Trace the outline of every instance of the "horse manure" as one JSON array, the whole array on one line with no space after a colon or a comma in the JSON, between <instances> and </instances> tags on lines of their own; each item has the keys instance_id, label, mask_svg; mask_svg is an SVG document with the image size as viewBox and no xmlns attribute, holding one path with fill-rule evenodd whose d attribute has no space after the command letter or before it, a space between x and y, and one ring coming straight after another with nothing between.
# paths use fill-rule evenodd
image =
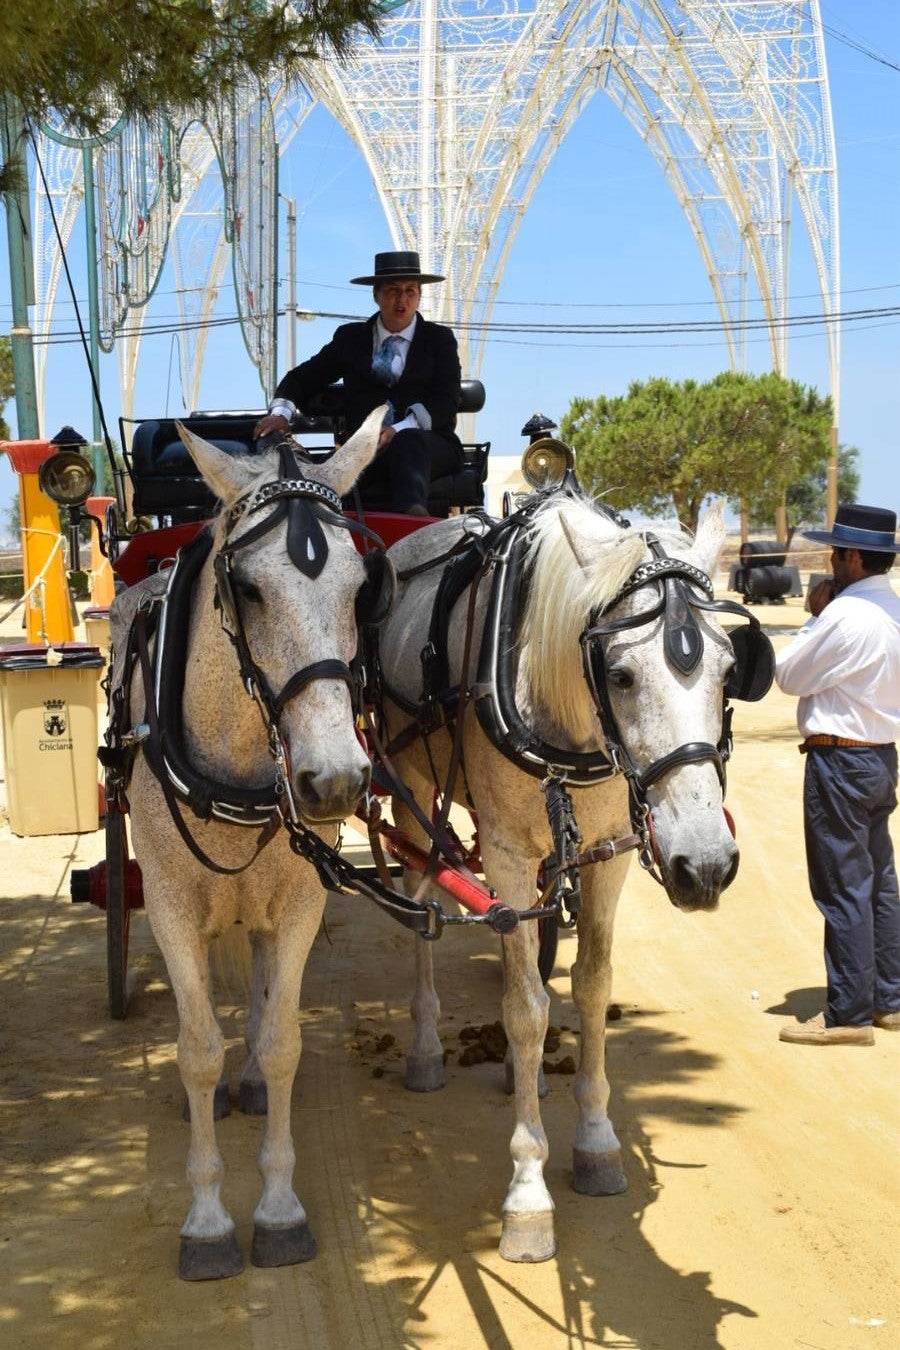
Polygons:
<instances>
[{"instance_id":1,"label":"horse manure","mask_svg":"<svg viewBox=\"0 0 900 1350\"><path fill-rule=\"evenodd\" d=\"M477 1027L469 1026L460 1029L459 1039L467 1045L460 1055L459 1063L464 1066L488 1061L495 1062L504 1062L508 1043L505 1031L501 1022L497 1021Z\"/></svg>"},{"instance_id":2,"label":"horse manure","mask_svg":"<svg viewBox=\"0 0 900 1350\"><path fill-rule=\"evenodd\" d=\"M576 1071L576 1067L574 1059L571 1055L567 1055L555 1062L547 1060L543 1060L543 1070L545 1074L554 1074L573 1075Z\"/></svg>"}]
</instances>

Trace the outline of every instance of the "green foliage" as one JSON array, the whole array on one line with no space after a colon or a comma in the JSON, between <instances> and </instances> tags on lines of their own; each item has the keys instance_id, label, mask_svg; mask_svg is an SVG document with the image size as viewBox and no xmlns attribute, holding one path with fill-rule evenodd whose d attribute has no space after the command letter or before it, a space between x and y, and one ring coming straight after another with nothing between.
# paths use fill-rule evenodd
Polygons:
<instances>
[{"instance_id":1,"label":"green foliage","mask_svg":"<svg viewBox=\"0 0 900 1350\"><path fill-rule=\"evenodd\" d=\"M204 108L251 76L267 83L275 73L289 81L298 76L301 64L326 46L345 53L357 26L375 34L382 6L371 0L164 0L8 0L0 18L0 68L3 91L14 98L30 118L54 108L64 121L95 134L119 116L146 117L164 108Z\"/></svg>"},{"instance_id":2,"label":"green foliage","mask_svg":"<svg viewBox=\"0 0 900 1350\"><path fill-rule=\"evenodd\" d=\"M6 403L13 397L15 389L12 358L11 343L9 337L0 337L0 440L8 440L11 436L10 429L3 415Z\"/></svg>"},{"instance_id":3,"label":"green foliage","mask_svg":"<svg viewBox=\"0 0 900 1350\"><path fill-rule=\"evenodd\" d=\"M683 525L696 530L701 504L710 495L722 496L737 508L742 501L752 502L758 513L771 519L789 484L817 468L827 455L832 416L830 399L773 372L761 376L726 371L704 384L691 380L676 383L660 377L632 383L625 397L575 398L561 421L560 433L576 450L580 479L620 509L636 509L652 516L675 512Z\"/></svg>"},{"instance_id":4,"label":"green foliage","mask_svg":"<svg viewBox=\"0 0 900 1350\"><path fill-rule=\"evenodd\" d=\"M788 545L800 526L825 526L827 515L827 493L828 457L826 454L814 470L790 484L786 491L785 500ZM838 450L837 498L840 503L851 503L857 500L861 475L855 465L860 453L857 447L841 445ZM750 527L755 530L767 529L771 524L771 517L760 518L755 510L750 516Z\"/></svg>"}]
</instances>

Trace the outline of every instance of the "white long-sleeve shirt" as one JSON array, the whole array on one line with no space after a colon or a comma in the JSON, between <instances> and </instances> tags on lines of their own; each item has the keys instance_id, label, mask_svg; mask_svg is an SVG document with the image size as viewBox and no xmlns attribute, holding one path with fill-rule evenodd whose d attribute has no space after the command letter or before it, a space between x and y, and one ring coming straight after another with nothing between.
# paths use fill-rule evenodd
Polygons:
<instances>
[{"instance_id":1,"label":"white long-sleeve shirt","mask_svg":"<svg viewBox=\"0 0 900 1350\"><path fill-rule=\"evenodd\" d=\"M900 598L894 592L886 575L875 575L854 582L829 603L818 616L808 621L776 656L776 681L781 691L798 697L797 722L801 735L827 734L882 744L894 742L900 733Z\"/></svg>"}]
</instances>

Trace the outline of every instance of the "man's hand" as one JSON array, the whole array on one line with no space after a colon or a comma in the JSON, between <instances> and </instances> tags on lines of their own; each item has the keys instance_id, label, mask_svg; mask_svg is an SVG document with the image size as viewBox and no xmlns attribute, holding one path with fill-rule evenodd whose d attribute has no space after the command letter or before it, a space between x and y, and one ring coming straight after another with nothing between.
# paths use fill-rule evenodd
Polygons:
<instances>
[{"instance_id":1,"label":"man's hand","mask_svg":"<svg viewBox=\"0 0 900 1350\"><path fill-rule=\"evenodd\" d=\"M376 454L380 454L384 452L396 434L396 429L389 425L382 428L379 437Z\"/></svg>"},{"instance_id":2,"label":"man's hand","mask_svg":"<svg viewBox=\"0 0 900 1350\"><path fill-rule=\"evenodd\" d=\"M258 440L262 437L273 432L282 433L289 431L290 423L285 416L275 413L268 413L259 420L254 429L254 438Z\"/></svg>"},{"instance_id":3,"label":"man's hand","mask_svg":"<svg viewBox=\"0 0 900 1350\"><path fill-rule=\"evenodd\" d=\"M821 580L810 590L807 599L807 608L814 617L818 616L822 611L835 597L836 592L833 578L828 577Z\"/></svg>"}]
</instances>

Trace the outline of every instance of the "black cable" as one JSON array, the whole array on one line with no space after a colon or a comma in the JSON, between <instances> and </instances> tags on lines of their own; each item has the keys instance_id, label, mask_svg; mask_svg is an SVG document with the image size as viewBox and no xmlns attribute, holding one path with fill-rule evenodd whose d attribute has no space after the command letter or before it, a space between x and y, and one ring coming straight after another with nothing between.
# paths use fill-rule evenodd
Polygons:
<instances>
[{"instance_id":1,"label":"black cable","mask_svg":"<svg viewBox=\"0 0 900 1350\"><path fill-rule=\"evenodd\" d=\"M44 171L34 132L29 122L27 129L46 198L57 241L60 255L74 308L82 345L89 372L95 404L98 411L111 469L114 475L117 468L114 450L104 412L97 374L94 368L88 343L81 317L80 308L68 263L65 245L62 237L48 184Z\"/></svg>"}]
</instances>

